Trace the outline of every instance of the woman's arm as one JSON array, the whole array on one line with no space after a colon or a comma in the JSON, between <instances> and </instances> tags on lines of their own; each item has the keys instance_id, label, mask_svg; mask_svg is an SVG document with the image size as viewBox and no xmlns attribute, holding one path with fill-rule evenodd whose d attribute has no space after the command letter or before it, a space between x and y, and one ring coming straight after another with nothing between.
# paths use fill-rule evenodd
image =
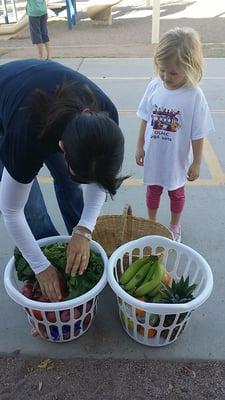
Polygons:
<instances>
[{"instance_id":1,"label":"woman's arm","mask_svg":"<svg viewBox=\"0 0 225 400\"><path fill-rule=\"evenodd\" d=\"M49 262L42 252L35 239L26 220L24 213L24 208L27 201L32 184L22 184L14 180L9 174L5 168L3 171L0 189L0 209L2 212L6 227L12 239L23 255L35 273L41 272L49 266Z\"/></svg>"},{"instance_id":2,"label":"woman's arm","mask_svg":"<svg viewBox=\"0 0 225 400\"><path fill-rule=\"evenodd\" d=\"M52 301L56 301L61 299L61 295L59 277L56 269L50 263L42 252L33 235L29 227L24 214L24 208L28 198L32 183L28 184L22 184L14 180L9 174L5 168L3 171L0 189L0 209L2 212L6 227L11 237L33 270L37 277L43 294Z\"/></svg>"},{"instance_id":3,"label":"woman's arm","mask_svg":"<svg viewBox=\"0 0 225 400\"><path fill-rule=\"evenodd\" d=\"M84 206L81 218L78 224L80 230L84 232L91 233L94 229L96 222L97 218L99 215L102 207L106 198L106 194L104 190L99 187L99 185L93 183L87 185L84 198ZM74 233L69 244L68 249L66 272L74 277L78 271L79 274L82 274L86 268L88 264L89 258L89 243L88 239L79 235Z\"/></svg>"},{"instance_id":4,"label":"woman's arm","mask_svg":"<svg viewBox=\"0 0 225 400\"><path fill-rule=\"evenodd\" d=\"M79 226L83 226L90 230L91 232L94 230L97 218L99 215L106 198L106 192L96 184L95 183L91 183L86 186L86 188L84 198L84 206L81 218L78 224Z\"/></svg>"}]
</instances>

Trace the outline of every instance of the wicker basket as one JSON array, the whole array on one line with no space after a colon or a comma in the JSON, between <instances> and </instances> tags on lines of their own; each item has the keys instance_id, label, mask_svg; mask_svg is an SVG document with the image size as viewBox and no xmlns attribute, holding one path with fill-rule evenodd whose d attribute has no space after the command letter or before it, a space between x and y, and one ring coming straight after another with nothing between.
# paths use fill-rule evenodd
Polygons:
<instances>
[{"instance_id":1,"label":"wicker basket","mask_svg":"<svg viewBox=\"0 0 225 400\"><path fill-rule=\"evenodd\" d=\"M98 217L96 227L93 233L93 239L99 243L103 247L109 257L119 246L123 244L133 240L138 239L143 236L154 235L162 236L173 240L173 235L169 229L165 226L159 223L155 222L140 217L132 216L132 209L130 205L125 205L124 211L122 215L105 215Z\"/></svg>"}]
</instances>

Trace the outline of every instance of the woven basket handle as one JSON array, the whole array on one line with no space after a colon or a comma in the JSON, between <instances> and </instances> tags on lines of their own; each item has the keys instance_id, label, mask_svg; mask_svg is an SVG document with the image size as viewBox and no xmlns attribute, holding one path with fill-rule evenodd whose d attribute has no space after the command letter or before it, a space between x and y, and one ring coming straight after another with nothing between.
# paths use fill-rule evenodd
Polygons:
<instances>
[{"instance_id":1,"label":"woven basket handle","mask_svg":"<svg viewBox=\"0 0 225 400\"><path fill-rule=\"evenodd\" d=\"M132 215L132 210L131 205L127 204L124 208L123 214L121 218L121 221L119 229L119 234L117 243L117 247L119 247L123 242L124 235L126 227L127 221L127 217L128 215Z\"/></svg>"}]
</instances>

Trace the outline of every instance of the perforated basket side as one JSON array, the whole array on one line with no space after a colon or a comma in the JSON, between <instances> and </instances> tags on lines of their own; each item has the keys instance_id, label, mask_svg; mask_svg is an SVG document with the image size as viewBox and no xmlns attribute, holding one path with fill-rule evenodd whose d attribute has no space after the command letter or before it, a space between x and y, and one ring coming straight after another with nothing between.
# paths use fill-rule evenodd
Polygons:
<instances>
[{"instance_id":1,"label":"perforated basket side","mask_svg":"<svg viewBox=\"0 0 225 400\"><path fill-rule=\"evenodd\" d=\"M65 342L73 340L78 338L86 332L90 327L92 323L97 310L98 295L92 299L85 303L79 306L64 310L48 311L31 309L27 308L24 309L27 316L29 322L38 332L40 336L49 341L54 342Z\"/></svg>"},{"instance_id":2,"label":"perforated basket side","mask_svg":"<svg viewBox=\"0 0 225 400\"><path fill-rule=\"evenodd\" d=\"M122 246L113 253L109 260L108 271L108 280L111 287L117 296L120 317L123 327L130 336L135 340L143 344L150 346L163 346L171 343L176 340L185 328L193 311L206 301L212 291L213 283L212 273L208 264L201 255L189 247L184 245L159 236L148 236L132 241ZM167 271L175 279L190 276L190 284L197 283L198 285L195 294L195 299L187 303L181 304L173 304L151 303L144 302L135 298L122 289L118 282L120 277L127 265L127 260L131 263L135 251L135 256L142 257L146 248L150 247L153 254L157 253L159 248L163 250L163 262ZM157 323L152 323L157 317Z\"/></svg>"},{"instance_id":3,"label":"perforated basket side","mask_svg":"<svg viewBox=\"0 0 225 400\"><path fill-rule=\"evenodd\" d=\"M91 325L97 309L97 302L98 296L107 283L107 271L108 259L104 250L97 242L91 241L91 249L101 254L104 264L104 269L102 277L94 287L82 296L66 301L51 303L38 302L27 298L20 293L17 277L15 273L14 256L7 264L4 275L4 285L9 296L17 303L23 307L28 318L29 323L39 332L40 336L50 341L62 342L74 340L79 337L88 330ZM70 238L69 236L55 236L57 237L46 238L37 242L41 246L53 243L68 242Z\"/></svg>"},{"instance_id":4,"label":"perforated basket side","mask_svg":"<svg viewBox=\"0 0 225 400\"><path fill-rule=\"evenodd\" d=\"M149 307L157 312L165 313L172 312L185 312L196 308L206 301L211 293L213 286L213 278L211 270L205 259L198 253L196 251L185 245L160 236L146 236L123 245L115 251L109 259L108 270L108 281L114 292L125 301L136 307L141 307L148 312ZM142 302L131 296L121 288L117 280L119 276L127 266L127 263L123 264L123 259L127 260L127 256L131 262L132 258L132 253L135 251L139 251L139 257L142 257L146 247L151 247L153 254L157 253L159 249L164 249L163 254L163 262L167 271L168 271L173 278L175 278L178 271L179 260L181 260L181 254L185 254L187 258L187 261L185 265L183 263L184 272L186 275L190 268L194 271L190 281L191 283L195 283L195 279L199 278L199 288L195 299L190 302L182 304L155 304ZM179 255L171 269L170 260L177 254ZM195 265L198 265L198 272L195 272Z\"/></svg>"}]
</instances>

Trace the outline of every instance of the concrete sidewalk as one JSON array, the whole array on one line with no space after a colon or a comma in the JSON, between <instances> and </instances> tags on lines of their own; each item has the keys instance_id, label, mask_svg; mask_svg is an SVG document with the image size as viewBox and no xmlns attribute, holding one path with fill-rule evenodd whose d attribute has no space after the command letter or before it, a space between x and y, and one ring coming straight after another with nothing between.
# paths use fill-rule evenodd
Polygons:
<instances>
[{"instance_id":1,"label":"concrete sidewalk","mask_svg":"<svg viewBox=\"0 0 225 400\"><path fill-rule=\"evenodd\" d=\"M3 285L3 276L4 268L13 251L13 246L4 228L2 219L0 216L1 248L0 261L1 273L0 300L1 304L0 339L0 354L14 353L29 356L36 356L50 358L71 358L120 359L141 360L145 359L172 360L225 360L224 333L225 329L224 306L224 259L225 255L224 244L225 223L224 210L225 193L224 189L225 179L225 162L224 155L225 145L223 131L225 119L225 59L207 59L204 79L201 84L212 112L217 133L209 138L205 150L201 178L197 184L187 185L187 203L183 218L183 242L196 250L206 258L212 268L214 276L214 290L209 300L192 314L189 325L175 343L163 348L150 348L139 344L129 338L122 328L118 316L118 310L115 297L110 288L106 288L100 297L99 309L93 325L87 333L77 340L66 344L49 343L41 338L30 337L30 328L21 307L12 302L6 294ZM125 185L120 189L114 201L109 201L103 206L102 214L121 213L125 204L130 203L136 216L146 216L144 189L141 182L141 169L135 165L134 158L136 138L139 122L135 114L137 105L152 73L152 59L82 59L78 58L60 61L93 79L111 98L119 109L121 124L126 140L126 154L123 173L132 175L133 182L130 186ZM56 203L51 182L41 185L52 219L61 233L66 233ZM168 199L164 194L159 216L160 223L168 224L169 216ZM48 171L43 169L40 174L40 182L43 176L48 176Z\"/></svg>"}]
</instances>

